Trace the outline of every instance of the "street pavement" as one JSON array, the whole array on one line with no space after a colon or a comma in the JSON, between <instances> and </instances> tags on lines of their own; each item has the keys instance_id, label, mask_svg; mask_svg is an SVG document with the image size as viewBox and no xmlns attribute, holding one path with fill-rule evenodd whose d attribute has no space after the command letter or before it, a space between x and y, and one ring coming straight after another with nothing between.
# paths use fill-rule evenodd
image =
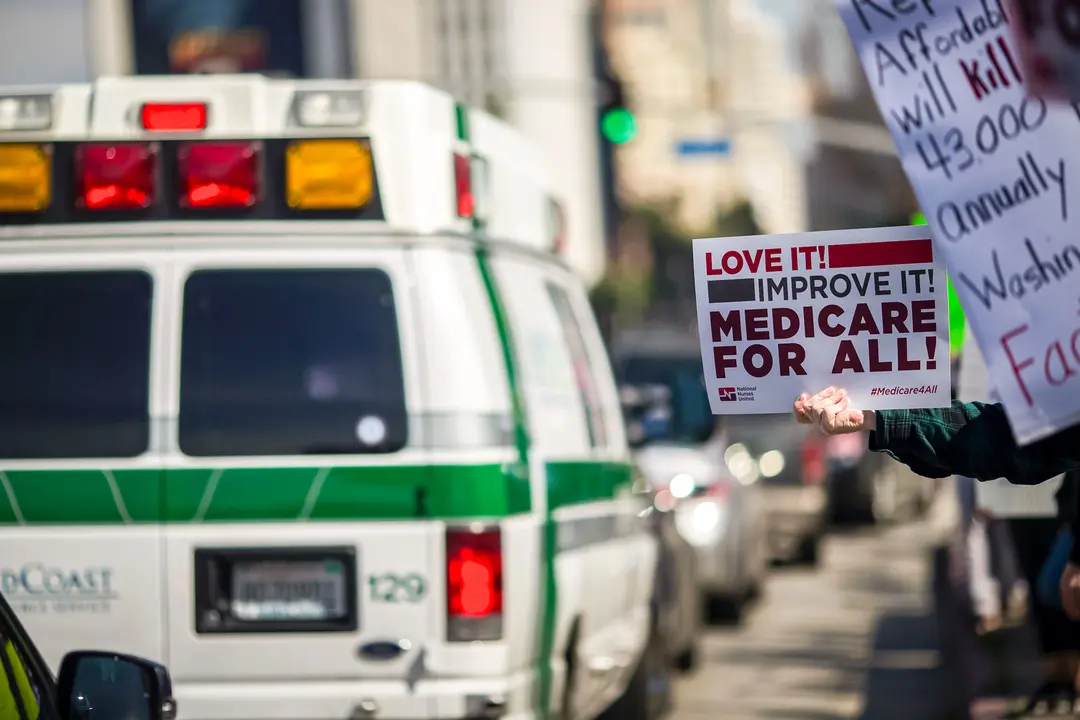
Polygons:
<instances>
[{"instance_id":1,"label":"street pavement","mask_svg":"<svg viewBox=\"0 0 1080 720\"><path fill-rule=\"evenodd\" d=\"M826 538L819 569L778 568L769 579L764 597L737 628L712 627L705 630L698 669L676 682L672 720L831 720L839 718L863 718L867 720L931 720L939 715L939 679L935 620L932 613L931 553L957 515L953 493L942 492L926 520L880 529L840 531Z\"/></svg>"}]
</instances>

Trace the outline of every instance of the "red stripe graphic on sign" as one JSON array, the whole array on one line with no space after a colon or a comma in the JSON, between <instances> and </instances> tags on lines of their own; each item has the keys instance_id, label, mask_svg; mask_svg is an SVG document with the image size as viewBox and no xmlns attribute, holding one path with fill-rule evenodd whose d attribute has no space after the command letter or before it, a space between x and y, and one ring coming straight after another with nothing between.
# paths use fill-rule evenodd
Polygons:
<instances>
[{"instance_id":1,"label":"red stripe graphic on sign","mask_svg":"<svg viewBox=\"0 0 1080 720\"><path fill-rule=\"evenodd\" d=\"M915 240L893 241L870 243L858 243L828 246L828 268L835 269L893 265L924 264L933 262L933 252L931 239L919 239Z\"/></svg>"}]
</instances>

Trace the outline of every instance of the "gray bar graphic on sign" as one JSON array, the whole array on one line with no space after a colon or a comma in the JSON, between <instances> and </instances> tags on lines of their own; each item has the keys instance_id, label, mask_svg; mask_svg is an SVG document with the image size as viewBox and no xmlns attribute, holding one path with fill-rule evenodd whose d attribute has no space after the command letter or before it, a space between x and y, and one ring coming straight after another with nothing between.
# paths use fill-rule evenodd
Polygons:
<instances>
[{"instance_id":1,"label":"gray bar graphic on sign","mask_svg":"<svg viewBox=\"0 0 1080 720\"><path fill-rule=\"evenodd\" d=\"M756 300L755 289L755 281L752 277L744 279L720 280L709 281L708 286L709 303L717 303L749 302Z\"/></svg>"}]
</instances>

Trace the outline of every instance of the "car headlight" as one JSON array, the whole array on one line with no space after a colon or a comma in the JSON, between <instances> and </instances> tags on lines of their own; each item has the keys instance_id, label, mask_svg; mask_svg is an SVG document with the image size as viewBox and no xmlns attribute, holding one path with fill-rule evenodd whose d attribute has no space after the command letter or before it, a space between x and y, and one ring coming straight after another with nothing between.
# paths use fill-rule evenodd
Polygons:
<instances>
[{"instance_id":1,"label":"car headlight","mask_svg":"<svg viewBox=\"0 0 1080 720\"><path fill-rule=\"evenodd\" d=\"M746 446L740 443L735 443L728 447L724 454L724 460L731 474L743 485L751 485L762 475L761 470Z\"/></svg>"},{"instance_id":2,"label":"car headlight","mask_svg":"<svg viewBox=\"0 0 1080 720\"><path fill-rule=\"evenodd\" d=\"M758 465L761 475L767 478L776 477L782 472L785 466L785 459L783 453L777 450L772 450L763 454L758 461Z\"/></svg>"},{"instance_id":3,"label":"car headlight","mask_svg":"<svg viewBox=\"0 0 1080 720\"><path fill-rule=\"evenodd\" d=\"M680 499L687 498L691 496L696 488L696 483L694 479L690 474L682 473L673 477L669 483L668 489L673 498Z\"/></svg>"},{"instance_id":4,"label":"car headlight","mask_svg":"<svg viewBox=\"0 0 1080 720\"><path fill-rule=\"evenodd\" d=\"M726 508L711 500L703 500L692 505L680 507L676 512L676 526L681 536L692 546L699 547L710 545L716 543L722 534L726 523Z\"/></svg>"},{"instance_id":5,"label":"car headlight","mask_svg":"<svg viewBox=\"0 0 1080 720\"><path fill-rule=\"evenodd\" d=\"M700 533L709 533L716 529L719 524L721 515L719 507L714 502L703 502L696 505L691 515L694 530Z\"/></svg>"}]
</instances>

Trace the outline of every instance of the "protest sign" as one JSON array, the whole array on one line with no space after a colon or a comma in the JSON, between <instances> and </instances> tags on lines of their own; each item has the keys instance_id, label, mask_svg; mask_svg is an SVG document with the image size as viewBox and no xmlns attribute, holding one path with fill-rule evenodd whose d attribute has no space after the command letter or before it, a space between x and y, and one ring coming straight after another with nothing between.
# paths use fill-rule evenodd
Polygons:
<instances>
[{"instance_id":1,"label":"protest sign","mask_svg":"<svg viewBox=\"0 0 1080 720\"><path fill-rule=\"evenodd\" d=\"M935 247L947 267L965 311L967 322L984 353L993 385L999 390L1017 441L1026 444L1080 420L1080 243L1077 239L1077 172L1080 155L1080 107L1028 95L1003 0L835 0L852 38L877 101L930 227Z\"/></svg>"},{"instance_id":2,"label":"protest sign","mask_svg":"<svg viewBox=\"0 0 1080 720\"><path fill-rule=\"evenodd\" d=\"M785 413L801 392L815 393L831 385L847 389L857 407L868 409L942 407L950 403L950 379L947 294L944 268L935 261L933 246L924 227L908 227L694 240L693 246L698 323L706 388L714 414Z\"/></svg>"}]
</instances>

